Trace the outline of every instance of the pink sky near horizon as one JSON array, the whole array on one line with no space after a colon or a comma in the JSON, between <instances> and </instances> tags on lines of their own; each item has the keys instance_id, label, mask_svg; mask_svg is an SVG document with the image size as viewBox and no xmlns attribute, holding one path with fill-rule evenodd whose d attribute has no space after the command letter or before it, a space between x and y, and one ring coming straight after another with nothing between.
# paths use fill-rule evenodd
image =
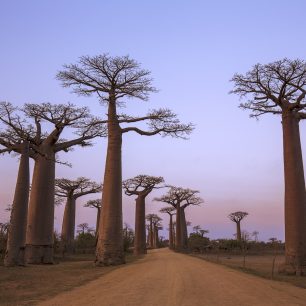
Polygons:
<instances>
[{"instance_id":1,"label":"pink sky near horizon","mask_svg":"<svg viewBox=\"0 0 306 306\"><path fill-rule=\"evenodd\" d=\"M62 88L54 76L63 64L75 63L80 55L94 55L107 52L111 55L129 55L141 63L143 68L151 70L154 80L153 84L161 91L151 95L149 102L128 101L122 111L131 114L144 114L151 108L168 107L177 113L182 122L193 122L196 127L189 140L155 137L144 137L131 133L123 137L123 180L139 174L163 176L168 184L199 190L205 202L201 207L192 207L186 211L187 219L192 222L192 226L199 225L209 230L209 238L232 238L235 231L235 224L227 218L228 213L238 210L248 211L249 215L242 223L242 228L250 232L259 230L259 239L264 240L275 237L284 241L282 134L280 117L265 115L258 121L248 118L249 113L238 108L239 98L228 94L233 86L229 81L235 72L245 73L256 63L265 63L286 57L305 59L306 42L301 40L306 23L303 13L306 7L305 2L297 0L291 2L279 1L248 3L241 0L234 1L230 4L226 1L209 2L191 1L188 6L185 1L156 1L152 3L115 1L109 4L94 0L90 6L78 1L40 1L22 3L15 1L0 4L0 39L1 43L0 74L0 100L6 100L18 105L28 102L38 103L45 102L62 103L70 101L80 106L87 105L95 115L105 116L105 107L100 105L96 97L86 98L71 94L69 89ZM97 139L93 148L77 148L72 152L60 155L61 159L73 163L73 168L57 165L56 176L74 179L81 175L100 182L103 176L106 148L106 139ZM6 155L0 157L0 222L8 220L8 213L3 210L12 201L19 158ZM82 207L86 200L98 197L92 195L78 199L76 224L87 222L94 228L96 210ZM123 196L124 221L134 227L134 197ZM153 198L161 194L163 190L157 190L147 198L147 213L156 212L165 205L153 202ZM60 230L63 210L63 206L56 208L55 227ZM305 156L305 122L301 122L302 148ZM107 12L117 12L116 20ZM163 216L165 229L168 221L167 216ZM284 25L279 20L287 20Z\"/></svg>"}]
</instances>

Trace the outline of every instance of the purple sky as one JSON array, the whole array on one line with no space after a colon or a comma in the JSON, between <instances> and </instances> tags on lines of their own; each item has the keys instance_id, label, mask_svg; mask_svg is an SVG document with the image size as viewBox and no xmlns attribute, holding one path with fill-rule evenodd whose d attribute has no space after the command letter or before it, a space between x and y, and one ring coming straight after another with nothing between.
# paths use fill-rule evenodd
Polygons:
<instances>
[{"instance_id":1,"label":"purple sky","mask_svg":"<svg viewBox=\"0 0 306 306\"><path fill-rule=\"evenodd\" d=\"M242 224L242 228L251 232L259 230L259 239L266 240L271 237L284 238L283 213L283 178L281 121L279 117L268 115L258 121L248 118L248 112L238 109L239 98L228 94L232 85L229 81L235 72L245 72L258 62L265 63L286 57L305 59L306 42L305 38L306 20L304 15L306 7L305 1L294 0L248 1L182 1L178 0L132 1L79 1L73 0L18 1L0 1L0 100L6 100L18 105L28 102L39 103L43 102L64 103L69 101L79 105L88 105L95 114L105 115L105 107L99 105L97 98L80 98L61 87L55 76L64 63L75 63L81 55L95 55L107 52L111 55L129 55L141 63L144 68L151 70L155 86L161 91L152 95L149 102L128 101L123 111L129 114L145 114L149 108L169 107L177 113L183 122L192 121L197 127L188 141L155 136L146 138L135 134L124 135L123 146L123 178L127 179L139 174L163 176L168 184L200 190L205 202L201 207L191 208L186 212L188 220L209 230L211 238L232 237L236 227L226 216L233 211L244 210L250 214ZM73 169L58 165L56 171L57 177L75 178L79 176L85 176L100 182L103 176L106 147L106 140L95 140L96 146L87 149L76 148L74 152L60 155L62 159L73 163ZM6 205L12 202L18 162L17 157L0 156L0 222L8 219L8 213L4 212ZM76 224L87 222L94 227L96 211L81 206L94 195L78 199ZM124 221L134 226L134 197L124 197ZM147 212L157 212L163 205L151 200L161 194L160 190L147 198ZM56 208L55 228L60 229L63 207ZM303 151L306 150L305 138L306 126L303 121L301 128Z\"/></svg>"}]
</instances>

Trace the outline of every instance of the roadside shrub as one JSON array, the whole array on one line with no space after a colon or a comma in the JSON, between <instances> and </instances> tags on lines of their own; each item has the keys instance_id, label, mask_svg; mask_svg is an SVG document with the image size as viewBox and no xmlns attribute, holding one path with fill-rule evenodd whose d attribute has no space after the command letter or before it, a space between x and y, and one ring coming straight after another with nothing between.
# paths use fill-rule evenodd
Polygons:
<instances>
[{"instance_id":1,"label":"roadside shrub","mask_svg":"<svg viewBox=\"0 0 306 306\"><path fill-rule=\"evenodd\" d=\"M191 252L198 252L203 253L205 249L209 246L210 242L209 238L205 237L203 237L199 234L195 233L191 233L188 239L188 247Z\"/></svg>"}]
</instances>

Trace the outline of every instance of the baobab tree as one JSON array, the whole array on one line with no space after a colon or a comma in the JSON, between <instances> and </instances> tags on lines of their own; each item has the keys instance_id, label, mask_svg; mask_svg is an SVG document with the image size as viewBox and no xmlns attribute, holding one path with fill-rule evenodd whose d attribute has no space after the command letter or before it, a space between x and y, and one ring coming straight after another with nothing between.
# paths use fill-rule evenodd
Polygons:
<instances>
[{"instance_id":1,"label":"baobab tree","mask_svg":"<svg viewBox=\"0 0 306 306\"><path fill-rule=\"evenodd\" d=\"M10 224L8 233L8 237L6 251L4 261L4 265L7 266L24 265L24 258L26 231L27 219L28 203L30 182L29 169L29 145L27 141L23 141L20 145L16 146L20 149L20 158L18 174L17 179L14 196L13 204L11 209Z\"/></svg>"},{"instance_id":2,"label":"baobab tree","mask_svg":"<svg viewBox=\"0 0 306 306\"><path fill-rule=\"evenodd\" d=\"M199 232L201 236L202 237L203 237L210 232L208 231L210 230L200 229Z\"/></svg>"},{"instance_id":3,"label":"baobab tree","mask_svg":"<svg viewBox=\"0 0 306 306\"><path fill-rule=\"evenodd\" d=\"M185 208L191 205L199 205L203 203L203 199L198 196L199 191L196 190L186 189L179 187L169 186L170 188L166 195L154 199L155 201L164 202L173 206L176 210L176 237L175 246L176 250L180 251L183 249L187 248L187 226L185 216L185 211L184 213Z\"/></svg>"},{"instance_id":4,"label":"baobab tree","mask_svg":"<svg viewBox=\"0 0 306 306\"><path fill-rule=\"evenodd\" d=\"M84 177L80 177L75 180L71 180L63 178L57 179L55 181L55 196L62 198L66 198L66 202L65 207L62 225L61 239L62 239L64 249L68 252L71 252L73 249L73 243L75 231L76 200L80 197L90 194L97 193L101 192L102 188L101 184L99 184Z\"/></svg>"},{"instance_id":5,"label":"baobab tree","mask_svg":"<svg viewBox=\"0 0 306 306\"><path fill-rule=\"evenodd\" d=\"M241 224L240 226L241 221L249 214L246 212L239 211L232 213L228 215L228 218L232 221L236 223L236 238L238 242L241 242L242 238L241 233Z\"/></svg>"},{"instance_id":6,"label":"baobab tree","mask_svg":"<svg viewBox=\"0 0 306 306\"><path fill-rule=\"evenodd\" d=\"M98 232L99 224L101 212L102 206L102 202L100 197L99 199L91 200L87 201L87 203L83 206L85 207L96 208L97 210L96 229L95 232L96 238L98 234Z\"/></svg>"},{"instance_id":7,"label":"baobab tree","mask_svg":"<svg viewBox=\"0 0 306 306\"><path fill-rule=\"evenodd\" d=\"M235 74L231 81L234 83L234 88L231 92L239 95L242 99L247 98L247 102L241 103L240 106L243 109L251 110L251 116L256 118L268 113L281 116L282 120L284 167L285 191L285 264L284 270L293 270L298 274L305 273L306 263L306 198L304 172L299 127L299 121L306 118L306 62L302 60L290 60L286 58L265 65L257 64L246 74Z\"/></svg>"},{"instance_id":8,"label":"baobab tree","mask_svg":"<svg viewBox=\"0 0 306 306\"><path fill-rule=\"evenodd\" d=\"M173 215L175 215L175 208L170 206L169 207L165 207L161 209L160 210L161 213L167 213L169 216L169 247L170 249L174 249L174 243L173 222Z\"/></svg>"},{"instance_id":9,"label":"baobab tree","mask_svg":"<svg viewBox=\"0 0 306 306\"><path fill-rule=\"evenodd\" d=\"M162 220L158 215L154 214L147 214L146 216L146 220L149 221L148 228L148 247L150 248L154 248L155 246L154 239L155 241L155 224L156 224L161 220Z\"/></svg>"},{"instance_id":10,"label":"baobab tree","mask_svg":"<svg viewBox=\"0 0 306 306\"><path fill-rule=\"evenodd\" d=\"M134 250L134 254L137 255L146 254L146 239L145 216L145 200L148 195L154 190L152 189L161 188L157 186L165 181L162 177L158 177L145 175L139 175L133 178L123 181L122 185L124 190L125 194L130 196L135 195L137 196L136 200L135 221L135 229Z\"/></svg>"},{"instance_id":11,"label":"baobab tree","mask_svg":"<svg viewBox=\"0 0 306 306\"><path fill-rule=\"evenodd\" d=\"M90 139L100 136L105 136L106 130L100 119L92 117L87 107L79 108L71 104L59 104L53 105L49 103L43 103L41 104L25 104L23 108L19 110L31 123L26 122L19 115L15 115L16 109L11 107L9 103L5 105L5 111L1 111L1 122L5 124L11 131L11 137L22 140L27 141L31 149L30 156L35 162L33 174L28 213L26 237L26 246L25 255L27 263L53 263L54 195L55 165L57 161L56 154L62 151L67 152L75 146L87 146L91 145ZM74 139L68 140L59 138L67 128L73 129L76 135Z\"/></svg>"},{"instance_id":12,"label":"baobab tree","mask_svg":"<svg viewBox=\"0 0 306 306\"><path fill-rule=\"evenodd\" d=\"M158 231L163 229L160 221L162 221L162 218L158 217L160 216L154 215L156 216L152 219L153 231L153 248L158 248L159 246L159 235L157 234L160 232Z\"/></svg>"},{"instance_id":13,"label":"baobab tree","mask_svg":"<svg viewBox=\"0 0 306 306\"><path fill-rule=\"evenodd\" d=\"M176 115L168 109L153 110L144 116L132 116L125 114L118 114L117 109L122 103L123 98L133 98L146 101L150 93L157 91L151 84L150 72L141 68L140 64L127 56L119 57L112 57L106 54L93 57L85 56L81 57L78 64L65 65L63 70L58 73L57 77L64 87L71 87L76 94L86 96L96 94L102 103L107 105L108 142L104 176L104 189L102 197L103 213L101 217L98 240L96 251L96 265L113 265L125 263L122 245L122 195L121 191L122 177L121 157L122 141L122 135L129 132L134 132L140 135L149 136L159 134L163 136L169 135L182 138L193 130L192 124L181 124ZM147 122L148 129L144 130L134 124Z\"/></svg>"},{"instance_id":14,"label":"baobab tree","mask_svg":"<svg viewBox=\"0 0 306 306\"><path fill-rule=\"evenodd\" d=\"M193 231L194 230L196 234L200 235L202 237L206 236L205 235L205 234L209 233L209 230L202 229L200 225L197 225L193 227Z\"/></svg>"},{"instance_id":15,"label":"baobab tree","mask_svg":"<svg viewBox=\"0 0 306 306\"><path fill-rule=\"evenodd\" d=\"M0 130L0 154L15 152L20 155L19 167L16 184L13 203L10 207L10 223L11 225L9 229L4 264L5 266L24 265L25 238L27 218L30 176L29 169L29 161L31 148L29 146L29 142L25 139L31 135L31 131L25 127L29 124L17 114L17 108L8 102L0 102L0 121L6 129ZM27 136L22 138L15 131Z\"/></svg>"},{"instance_id":16,"label":"baobab tree","mask_svg":"<svg viewBox=\"0 0 306 306\"><path fill-rule=\"evenodd\" d=\"M85 222L86 223L82 223L78 225L77 226L77 232L80 234L84 235L85 233L89 233L93 231L93 229L89 227L89 224Z\"/></svg>"}]
</instances>

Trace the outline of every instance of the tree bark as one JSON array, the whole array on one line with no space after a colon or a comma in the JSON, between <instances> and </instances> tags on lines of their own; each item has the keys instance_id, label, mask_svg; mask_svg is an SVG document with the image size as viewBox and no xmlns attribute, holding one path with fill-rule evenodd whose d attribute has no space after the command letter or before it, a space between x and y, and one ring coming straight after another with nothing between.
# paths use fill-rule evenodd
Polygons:
<instances>
[{"instance_id":1,"label":"tree bark","mask_svg":"<svg viewBox=\"0 0 306 306\"><path fill-rule=\"evenodd\" d=\"M283 135L284 163L285 193L285 264L291 267L297 274L306 273L306 201L305 184L300 136L299 127L299 120L291 113L284 113L282 117Z\"/></svg>"},{"instance_id":2,"label":"tree bark","mask_svg":"<svg viewBox=\"0 0 306 306\"><path fill-rule=\"evenodd\" d=\"M146 238L145 217L145 197L140 195L136 198L135 223L135 229L134 250L134 254L137 255L146 254Z\"/></svg>"},{"instance_id":3,"label":"tree bark","mask_svg":"<svg viewBox=\"0 0 306 306\"><path fill-rule=\"evenodd\" d=\"M25 141L21 146L21 155L18 174L15 190L14 198L12 208L9 228L8 235L7 247L4 261L4 265L7 266L24 265L24 256L27 220L28 208L29 189L30 185L29 170L29 144Z\"/></svg>"},{"instance_id":4,"label":"tree bark","mask_svg":"<svg viewBox=\"0 0 306 306\"><path fill-rule=\"evenodd\" d=\"M107 153L104 177L104 182L102 198L102 211L99 228L98 239L96 250L96 265L106 266L111 265L116 265L125 263L123 244L123 235L122 230L123 226L122 219L122 174L121 157L122 135L116 113L116 108L115 101L109 101L108 120L108 142Z\"/></svg>"},{"instance_id":5,"label":"tree bark","mask_svg":"<svg viewBox=\"0 0 306 306\"><path fill-rule=\"evenodd\" d=\"M154 247L154 238L153 231L154 233L152 219L150 220L149 235L149 247L152 248Z\"/></svg>"},{"instance_id":6,"label":"tree bark","mask_svg":"<svg viewBox=\"0 0 306 306\"><path fill-rule=\"evenodd\" d=\"M183 249L187 249L188 247L188 236L186 220L185 216L185 212L184 208L181 208L181 227L182 243L182 247Z\"/></svg>"},{"instance_id":7,"label":"tree bark","mask_svg":"<svg viewBox=\"0 0 306 306\"><path fill-rule=\"evenodd\" d=\"M236 232L237 237L237 241L240 242L241 242L242 238L241 237L241 232L240 221L238 221L237 223L236 221L236 226L237 234Z\"/></svg>"},{"instance_id":8,"label":"tree bark","mask_svg":"<svg viewBox=\"0 0 306 306\"><path fill-rule=\"evenodd\" d=\"M96 228L95 233L96 237L98 237L98 233L100 220L101 214L101 209L99 206L97 209L97 215L96 224Z\"/></svg>"},{"instance_id":9,"label":"tree bark","mask_svg":"<svg viewBox=\"0 0 306 306\"><path fill-rule=\"evenodd\" d=\"M67 197L63 219L61 236L63 244L64 250L68 253L72 253L74 250L73 246L75 231L75 220L76 204L76 200L73 196L71 197Z\"/></svg>"},{"instance_id":10,"label":"tree bark","mask_svg":"<svg viewBox=\"0 0 306 306\"><path fill-rule=\"evenodd\" d=\"M156 225L154 223L153 228L153 248L158 248L158 229Z\"/></svg>"},{"instance_id":11,"label":"tree bark","mask_svg":"<svg viewBox=\"0 0 306 306\"><path fill-rule=\"evenodd\" d=\"M48 158L39 154L35 161L30 198L28 220L26 236L26 250L25 255L27 263L36 264L46 263L47 264L53 263L54 224L54 200L55 178L55 153L51 150L46 150Z\"/></svg>"},{"instance_id":12,"label":"tree bark","mask_svg":"<svg viewBox=\"0 0 306 306\"><path fill-rule=\"evenodd\" d=\"M172 229L173 237L173 249L177 248L176 247L176 232L174 224L173 225Z\"/></svg>"},{"instance_id":13,"label":"tree bark","mask_svg":"<svg viewBox=\"0 0 306 306\"><path fill-rule=\"evenodd\" d=\"M173 220L172 216L173 218L172 214L169 214L170 218L169 225L169 248L172 249L174 248L173 241Z\"/></svg>"},{"instance_id":14,"label":"tree bark","mask_svg":"<svg viewBox=\"0 0 306 306\"><path fill-rule=\"evenodd\" d=\"M176 233L175 248L177 251L181 251L182 249L182 238L181 221L181 210L179 202L176 207Z\"/></svg>"}]
</instances>

